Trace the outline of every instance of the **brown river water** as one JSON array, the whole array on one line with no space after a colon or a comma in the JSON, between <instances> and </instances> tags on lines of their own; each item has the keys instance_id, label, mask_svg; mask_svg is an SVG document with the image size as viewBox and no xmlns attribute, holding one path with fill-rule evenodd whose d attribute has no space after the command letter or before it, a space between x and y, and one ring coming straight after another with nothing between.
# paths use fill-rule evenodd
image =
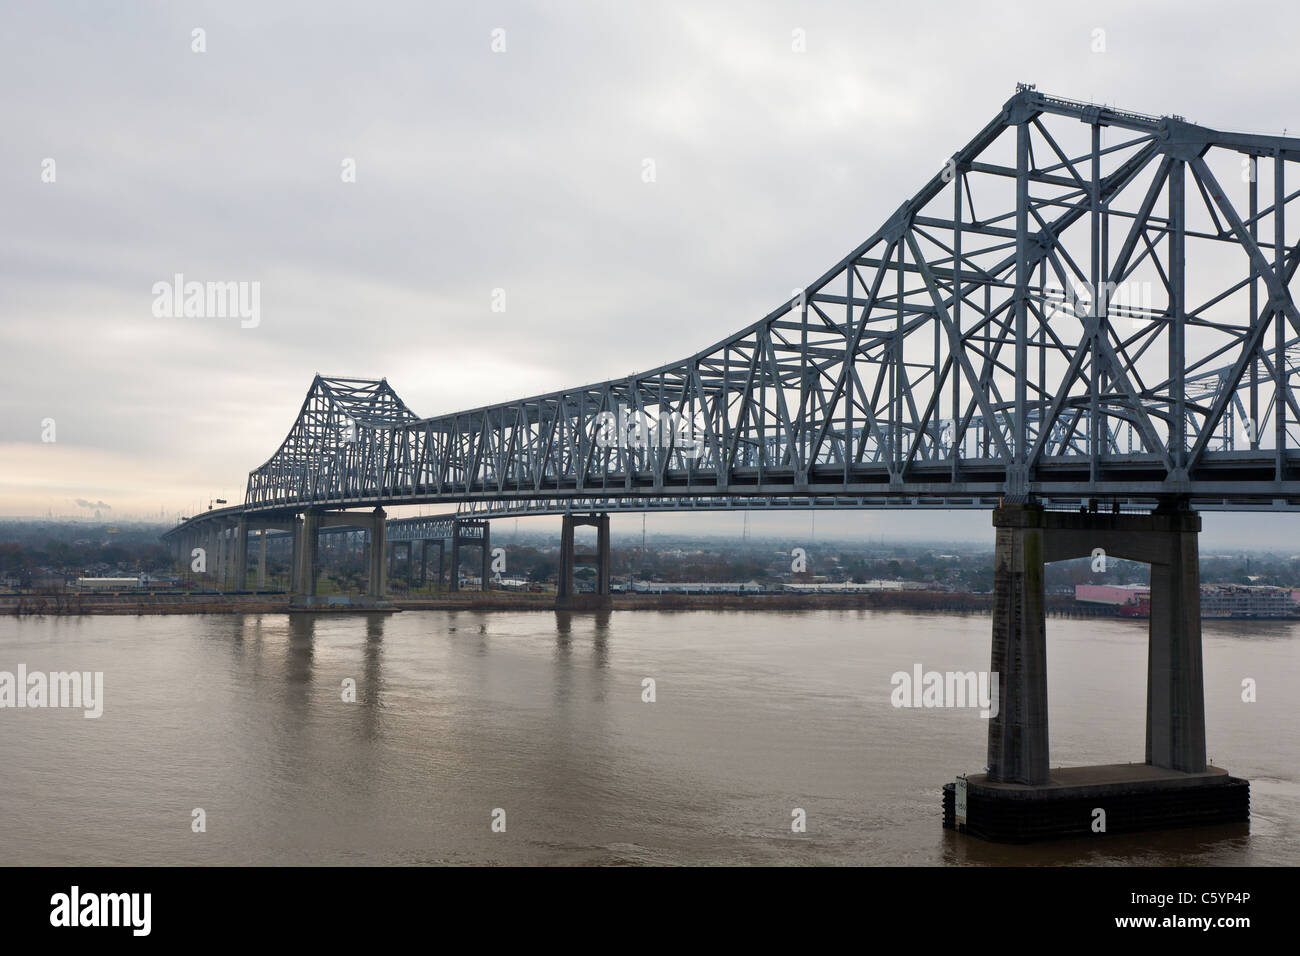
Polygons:
<instances>
[{"instance_id":1,"label":"brown river water","mask_svg":"<svg viewBox=\"0 0 1300 956\"><path fill-rule=\"evenodd\" d=\"M957 774L983 770L987 723L974 708L900 708L890 704L894 672L985 670L989 661L989 616L846 610L780 611L424 612L384 615L284 615L0 618L0 670L103 672L102 716L91 720L75 708L0 708L0 864L1193 864L1299 864L1300 860L1300 623L1205 621L1207 746L1212 762L1252 781L1252 822L1245 825L1017 846L989 845L940 828L940 787ZM1048 619L1050 729L1053 766L1143 761L1146 621ZM1242 681L1257 683L1257 701L1242 702ZM796 808L806 817L806 832L791 832Z\"/></svg>"}]
</instances>

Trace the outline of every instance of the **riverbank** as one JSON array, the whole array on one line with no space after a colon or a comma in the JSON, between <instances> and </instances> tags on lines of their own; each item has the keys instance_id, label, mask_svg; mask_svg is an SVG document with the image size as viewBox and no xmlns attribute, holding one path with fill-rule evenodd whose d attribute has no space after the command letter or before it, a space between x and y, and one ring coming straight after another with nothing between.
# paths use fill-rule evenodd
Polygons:
<instances>
[{"instance_id":1,"label":"riverbank","mask_svg":"<svg viewBox=\"0 0 1300 956\"><path fill-rule=\"evenodd\" d=\"M976 612L990 610L992 595L936 591L881 591L845 594L815 594L781 593L747 595L735 594L614 594L605 603L590 593L573 597L563 609L574 610L605 608L616 610L687 610L710 609L740 610L893 609ZM288 596L280 593L185 594L167 593L144 594L85 594L67 592L47 594L0 595L0 615L187 614L283 613L290 610ZM478 591L389 598L392 607L402 610L552 611L558 609L554 593Z\"/></svg>"},{"instance_id":2,"label":"riverbank","mask_svg":"<svg viewBox=\"0 0 1300 956\"><path fill-rule=\"evenodd\" d=\"M33 615L156 615L178 614L265 613L284 612L288 610L288 596L284 594L263 593L221 594L214 593L86 594L71 591L45 594L0 595L0 615L24 616Z\"/></svg>"}]
</instances>

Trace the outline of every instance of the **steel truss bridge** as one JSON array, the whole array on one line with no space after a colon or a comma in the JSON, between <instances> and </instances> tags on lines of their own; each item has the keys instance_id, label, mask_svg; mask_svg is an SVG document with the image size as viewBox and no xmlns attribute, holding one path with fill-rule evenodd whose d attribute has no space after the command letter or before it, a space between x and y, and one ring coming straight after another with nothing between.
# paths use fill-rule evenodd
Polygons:
<instances>
[{"instance_id":1,"label":"steel truss bridge","mask_svg":"<svg viewBox=\"0 0 1300 956\"><path fill-rule=\"evenodd\" d=\"M1300 176L1287 183L1287 163L1300 161L1300 139L1213 130L1175 116L1157 117L1057 98L1024 87L862 244L761 320L687 359L621 379L429 418L411 412L387 381L316 377L285 441L268 461L250 473L243 506L194 517L188 524L239 514L269 520L313 512L408 505L456 505L465 516L747 508L993 508L1000 502L1097 503L1139 508L1172 499L1202 510L1300 509L1300 410L1294 388L1300 364L1300 324L1292 287L1300 258L1300 215L1287 216L1300 194Z\"/></svg>"}]
</instances>

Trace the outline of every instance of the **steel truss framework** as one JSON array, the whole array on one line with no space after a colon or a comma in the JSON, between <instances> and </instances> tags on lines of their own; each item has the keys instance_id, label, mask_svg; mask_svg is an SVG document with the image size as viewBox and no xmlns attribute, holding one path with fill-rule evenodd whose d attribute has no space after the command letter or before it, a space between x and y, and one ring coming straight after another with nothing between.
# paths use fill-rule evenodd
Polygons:
<instances>
[{"instance_id":1,"label":"steel truss framework","mask_svg":"<svg viewBox=\"0 0 1300 956\"><path fill-rule=\"evenodd\" d=\"M1300 185L1287 186L1287 164L1300 160L1300 139L1216 131L1173 116L1159 118L1055 98L1025 88L861 246L761 321L691 358L627 378L433 418L415 416L385 381L316 378L293 428L275 455L249 475L244 508L253 513L443 502L529 514L527 502L628 502L682 509L709 497L731 502L795 500L816 505L990 507L1000 498L1145 500L1184 495L1194 506L1286 509L1300 503L1300 410L1292 387L1300 359L1300 319L1291 290L1300 256L1300 216L1286 216Z\"/></svg>"}]
</instances>

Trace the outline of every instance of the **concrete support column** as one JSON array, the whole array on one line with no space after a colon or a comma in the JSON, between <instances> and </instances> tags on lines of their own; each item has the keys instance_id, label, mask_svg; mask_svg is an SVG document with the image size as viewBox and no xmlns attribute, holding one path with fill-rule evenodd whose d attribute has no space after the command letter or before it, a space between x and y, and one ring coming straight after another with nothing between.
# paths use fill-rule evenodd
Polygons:
<instances>
[{"instance_id":1,"label":"concrete support column","mask_svg":"<svg viewBox=\"0 0 1300 956\"><path fill-rule=\"evenodd\" d=\"M1153 518L1170 522L1169 529L1158 532L1163 538L1168 561L1151 565L1146 752L1147 764L1187 772L1203 772L1206 768L1205 721L1200 606L1198 537L1200 516L1187 512L1164 515L1157 511Z\"/></svg>"},{"instance_id":2,"label":"concrete support column","mask_svg":"<svg viewBox=\"0 0 1300 956\"><path fill-rule=\"evenodd\" d=\"M445 543L443 539L422 539L420 542L421 546L420 557L420 572L419 581L422 586L429 582L428 574L429 554L430 548L436 546L438 550L438 556L436 576L434 580L437 589L442 590L445 552Z\"/></svg>"},{"instance_id":3,"label":"concrete support column","mask_svg":"<svg viewBox=\"0 0 1300 956\"><path fill-rule=\"evenodd\" d=\"M301 516L296 516L291 519L291 552L289 566L289 591L291 599L295 595L300 593L300 568L303 558L303 549L302 520Z\"/></svg>"},{"instance_id":4,"label":"concrete support column","mask_svg":"<svg viewBox=\"0 0 1300 956\"><path fill-rule=\"evenodd\" d=\"M388 546L389 578L405 576L407 582L408 590L412 588L415 582L415 564L414 541L389 541Z\"/></svg>"},{"instance_id":5,"label":"concrete support column","mask_svg":"<svg viewBox=\"0 0 1300 956\"><path fill-rule=\"evenodd\" d=\"M248 523L246 518L240 517L234 525L233 534L234 559L232 563L233 569L234 586L236 590L243 590L247 587Z\"/></svg>"},{"instance_id":6,"label":"concrete support column","mask_svg":"<svg viewBox=\"0 0 1300 956\"><path fill-rule=\"evenodd\" d=\"M209 521L203 533L203 547L205 551L205 576L209 585L216 579L218 562L216 529Z\"/></svg>"},{"instance_id":7,"label":"concrete support column","mask_svg":"<svg viewBox=\"0 0 1300 956\"><path fill-rule=\"evenodd\" d=\"M267 528L262 528L259 534L259 550L257 574L257 587L260 589L266 586L267 539Z\"/></svg>"},{"instance_id":8,"label":"concrete support column","mask_svg":"<svg viewBox=\"0 0 1300 956\"><path fill-rule=\"evenodd\" d=\"M218 525L216 532L216 557L217 561L216 574L217 587L222 588L226 587L227 569L227 551L226 535L227 529L222 525Z\"/></svg>"},{"instance_id":9,"label":"concrete support column","mask_svg":"<svg viewBox=\"0 0 1300 956\"><path fill-rule=\"evenodd\" d=\"M293 596L314 597L316 593L316 586L319 564L319 539L320 515L311 511L304 513L295 527L295 552Z\"/></svg>"},{"instance_id":10,"label":"concrete support column","mask_svg":"<svg viewBox=\"0 0 1300 956\"><path fill-rule=\"evenodd\" d=\"M438 550L437 569L435 581L437 590L442 591L443 587L446 558L446 541L443 539L437 539L425 543L428 545L435 545Z\"/></svg>"},{"instance_id":11,"label":"concrete support column","mask_svg":"<svg viewBox=\"0 0 1300 956\"><path fill-rule=\"evenodd\" d=\"M438 550L437 572L435 579L436 590L441 590L443 581L445 542L441 539L422 539L421 544L420 581L421 585L428 584L428 560L430 547L436 546Z\"/></svg>"},{"instance_id":12,"label":"concrete support column","mask_svg":"<svg viewBox=\"0 0 1300 956\"><path fill-rule=\"evenodd\" d=\"M594 560L597 570L596 594L603 596L610 595L611 573L610 527L608 514L579 516L565 514L562 519L561 547L559 579L557 585L557 601L571 597L575 592L574 571L580 557L587 562L594 557L587 553L579 555L576 549L574 528L578 526L594 526L597 531L597 549Z\"/></svg>"},{"instance_id":13,"label":"concrete support column","mask_svg":"<svg viewBox=\"0 0 1300 956\"><path fill-rule=\"evenodd\" d=\"M987 760L989 780L1035 785L1049 782L1049 764L1043 531L1042 510L1032 505L1004 505L994 511L996 538L992 634L991 675L998 675L999 711L989 720Z\"/></svg>"},{"instance_id":14,"label":"concrete support column","mask_svg":"<svg viewBox=\"0 0 1300 956\"><path fill-rule=\"evenodd\" d=\"M1198 543L1200 516L1174 501L1147 515L1049 512L1031 504L999 506L992 519L996 530L995 579L991 670L999 674L999 710L989 723L988 754L989 777L991 781L1036 784L1048 783L1048 741L1043 564L1099 554L1106 561L1121 557L1149 564L1151 577L1145 763L1181 772L1202 772L1206 769L1204 700Z\"/></svg>"},{"instance_id":15,"label":"concrete support column","mask_svg":"<svg viewBox=\"0 0 1300 956\"><path fill-rule=\"evenodd\" d=\"M481 546L481 590L488 591L491 559L490 550L490 525L488 521L467 519L452 521L451 545L450 590L454 592L459 591L460 550L462 541L466 542L471 546Z\"/></svg>"},{"instance_id":16,"label":"concrete support column","mask_svg":"<svg viewBox=\"0 0 1300 956\"><path fill-rule=\"evenodd\" d=\"M459 593L460 541L460 522L453 521L449 591L453 593Z\"/></svg>"},{"instance_id":17,"label":"concrete support column","mask_svg":"<svg viewBox=\"0 0 1300 956\"><path fill-rule=\"evenodd\" d=\"M597 545L598 579L597 594L604 596L609 596L611 592L611 559L610 536L610 520L608 514L601 514L597 520Z\"/></svg>"},{"instance_id":18,"label":"concrete support column","mask_svg":"<svg viewBox=\"0 0 1300 956\"><path fill-rule=\"evenodd\" d=\"M384 598L387 588L387 571L385 558L386 550L386 512L381 508L374 508L371 518L368 567L369 571L369 582L368 595L373 598Z\"/></svg>"},{"instance_id":19,"label":"concrete support column","mask_svg":"<svg viewBox=\"0 0 1300 956\"><path fill-rule=\"evenodd\" d=\"M562 517L561 541L560 550L560 564L557 582L557 599L563 599L571 597L574 592L574 567L575 563L574 544L574 520L571 514L566 513Z\"/></svg>"}]
</instances>

